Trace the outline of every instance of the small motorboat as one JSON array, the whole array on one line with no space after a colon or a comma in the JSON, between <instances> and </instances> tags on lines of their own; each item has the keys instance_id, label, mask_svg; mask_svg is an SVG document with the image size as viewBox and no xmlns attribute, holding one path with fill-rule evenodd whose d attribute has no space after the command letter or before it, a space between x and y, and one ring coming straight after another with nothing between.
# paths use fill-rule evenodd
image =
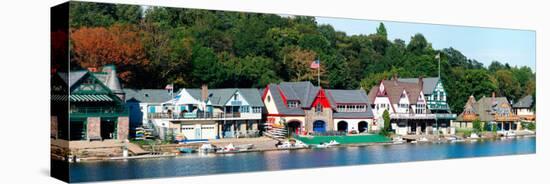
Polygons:
<instances>
[{"instance_id":1,"label":"small motorboat","mask_svg":"<svg viewBox=\"0 0 550 184\"><path fill-rule=\"evenodd\" d=\"M211 153L216 151L217 149L217 147L216 147L211 144L204 144L199 148L199 152L204 153Z\"/></svg>"},{"instance_id":2,"label":"small motorboat","mask_svg":"<svg viewBox=\"0 0 550 184\"><path fill-rule=\"evenodd\" d=\"M472 133L470 136L471 139L476 139L480 138L476 133Z\"/></svg>"},{"instance_id":3,"label":"small motorboat","mask_svg":"<svg viewBox=\"0 0 550 184\"><path fill-rule=\"evenodd\" d=\"M424 143L429 141L426 137L422 137L416 141L419 143Z\"/></svg>"},{"instance_id":4,"label":"small motorboat","mask_svg":"<svg viewBox=\"0 0 550 184\"><path fill-rule=\"evenodd\" d=\"M315 148L326 148L334 146L341 144L334 140L329 141L331 142L326 143L322 142L322 143L315 146Z\"/></svg>"},{"instance_id":5,"label":"small motorboat","mask_svg":"<svg viewBox=\"0 0 550 184\"><path fill-rule=\"evenodd\" d=\"M296 140L292 140L290 141L286 141L282 143L279 145L277 145L277 148L303 148L308 147L308 145L300 141Z\"/></svg>"},{"instance_id":6,"label":"small motorboat","mask_svg":"<svg viewBox=\"0 0 550 184\"><path fill-rule=\"evenodd\" d=\"M231 143L229 144L228 145L224 147L220 150L217 152L235 152L239 150Z\"/></svg>"},{"instance_id":7,"label":"small motorboat","mask_svg":"<svg viewBox=\"0 0 550 184\"><path fill-rule=\"evenodd\" d=\"M181 148L177 148L179 152L180 151L182 153L191 153L195 152L195 149L187 147L179 147Z\"/></svg>"},{"instance_id":8,"label":"small motorboat","mask_svg":"<svg viewBox=\"0 0 550 184\"><path fill-rule=\"evenodd\" d=\"M401 138L403 137L397 136L399 137L394 137L392 140L393 144L401 144L407 142L403 139Z\"/></svg>"}]
</instances>

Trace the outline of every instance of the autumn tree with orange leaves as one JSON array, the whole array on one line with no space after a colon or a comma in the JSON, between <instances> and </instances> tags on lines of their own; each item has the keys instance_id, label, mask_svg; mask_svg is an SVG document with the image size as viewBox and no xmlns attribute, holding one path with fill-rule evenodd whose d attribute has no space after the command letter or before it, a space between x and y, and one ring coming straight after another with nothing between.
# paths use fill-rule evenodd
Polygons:
<instances>
[{"instance_id":1,"label":"autumn tree with orange leaves","mask_svg":"<svg viewBox=\"0 0 550 184\"><path fill-rule=\"evenodd\" d=\"M105 28L103 27L97 27L91 28L85 27L72 31L71 36L73 55L71 63L79 66L83 68L100 67L109 64L114 64L121 79L126 82L139 78L137 75L141 73L140 70L144 70L149 62L145 54L144 47L142 43L139 30L129 25L114 24L113 26Z\"/></svg>"}]
</instances>

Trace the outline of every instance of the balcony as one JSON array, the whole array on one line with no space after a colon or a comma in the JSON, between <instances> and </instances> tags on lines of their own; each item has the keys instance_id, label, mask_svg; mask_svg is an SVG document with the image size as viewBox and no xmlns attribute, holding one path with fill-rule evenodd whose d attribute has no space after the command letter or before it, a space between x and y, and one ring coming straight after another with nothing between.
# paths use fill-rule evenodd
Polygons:
<instances>
[{"instance_id":1,"label":"balcony","mask_svg":"<svg viewBox=\"0 0 550 184\"><path fill-rule=\"evenodd\" d=\"M390 118L393 119L435 119L435 114L421 114L403 113L398 113L394 114L390 114Z\"/></svg>"},{"instance_id":2,"label":"balcony","mask_svg":"<svg viewBox=\"0 0 550 184\"><path fill-rule=\"evenodd\" d=\"M435 115L436 119L456 119L457 115L456 117L456 114L444 113L436 113Z\"/></svg>"},{"instance_id":3,"label":"balcony","mask_svg":"<svg viewBox=\"0 0 550 184\"><path fill-rule=\"evenodd\" d=\"M219 119L236 118L241 118L241 112L225 113L221 112L217 113L205 112L199 112L197 113L166 113L148 113L148 118L151 119L165 119L186 120L193 120L197 119L202 120L207 120L211 119L215 120Z\"/></svg>"},{"instance_id":4,"label":"balcony","mask_svg":"<svg viewBox=\"0 0 550 184\"><path fill-rule=\"evenodd\" d=\"M475 114L463 114L462 117L463 121L473 121L477 119L477 115Z\"/></svg>"},{"instance_id":5,"label":"balcony","mask_svg":"<svg viewBox=\"0 0 550 184\"><path fill-rule=\"evenodd\" d=\"M497 121L519 121L519 116L515 115L516 114L506 115L500 115L496 114L494 117L494 120Z\"/></svg>"},{"instance_id":6,"label":"balcony","mask_svg":"<svg viewBox=\"0 0 550 184\"><path fill-rule=\"evenodd\" d=\"M128 116L129 112L128 110L129 109L124 106L117 106L113 107L74 107L69 109L70 115L72 117L111 117Z\"/></svg>"}]
</instances>

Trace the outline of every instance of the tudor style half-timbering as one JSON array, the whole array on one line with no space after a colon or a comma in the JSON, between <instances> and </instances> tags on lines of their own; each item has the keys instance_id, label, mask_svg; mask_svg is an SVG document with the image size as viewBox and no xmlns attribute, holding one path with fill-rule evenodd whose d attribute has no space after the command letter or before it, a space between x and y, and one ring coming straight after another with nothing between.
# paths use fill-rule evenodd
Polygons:
<instances>
[{"instance_id":1,"label":"tudor style half-timbering","mask_svg":"<svg viewBox=\"0 0 550 184\"><path fill-rule=\"evenodd\" d=\"M114 66L108 65L99 70L95 69L89 69L92 71L75 71L69 73L70 103L69 111L70 123L70 131L69 140L94 140L115 139L124 140L128 137L129 125L128 111L124 103L125 96L118 79Z\"/></svg>"},{"instance_id":2,"label":"tudor style half-timbering","mask_svg":"<svg viewBox=\"0 0 550 184\"><path fill-rule=\"evenodd\" d=\"M433 125L434 131L440 131L444 133L449 133L451 132L449 128L451 121L456 118L456 114L452 113L447 102L447 94L444 87L443 82L439 77L433 77L425 78L421 77L419 78L399 78L398 81L403 82L419 84L422 88L422 91L427 102L426 104L428 109L431 113L435 115L435 122Z\"/></svg>"},{"instance_id":3,"label":"tudor style half-timbering","mask_svg":"<svg viewBox=\"0 0 550 184\"><path fill-rule=\"evenodd\" d=\"M279 84L271 84L264 90L262 98L267 111L267 125L273 134L281 133L280 136L290 133L300 134L321 133L328 131L355 132L366 132L372 124L373 117L368 100L367 96L363 90L327 90L314 86L309 82L283 82Z\"/></svg>"},{"instance_id":4,"label":"tudor style half-timbering","mask_svg":"<svg viewBox=\"0 0 550 184\"><path fill-rule=\"evenodd\" d=\"M369 93L369 100L373 102L372 106L373 112L377 126L381 128L385 124L382 116L383 112L387 110L390 115L392 129L399 135L433 133L433 127L435 120L435 115L431 114L427 107L427 103L422 88L422 80L418 83L400 82L395 75L392 80L383 80L377 85L372 88Z\"/></svg>"}]
</instances>

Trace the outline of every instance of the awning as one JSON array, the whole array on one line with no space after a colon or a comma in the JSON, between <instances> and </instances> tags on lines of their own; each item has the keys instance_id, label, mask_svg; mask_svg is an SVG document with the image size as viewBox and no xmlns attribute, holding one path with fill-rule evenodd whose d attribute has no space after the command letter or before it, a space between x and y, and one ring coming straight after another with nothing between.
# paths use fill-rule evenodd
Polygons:
<instances>
[{"instance_id":1,"label":"awning","mask_svg":"<svg viewBox=\"0 0 550 184\"><path fill-rule=\"evenodd\" d=\"M70 101L73 102L110 102L115 100L113 99L107 95L85 95L78 94L74 95L70 95Z\"/></svg>"}]
</instances>

